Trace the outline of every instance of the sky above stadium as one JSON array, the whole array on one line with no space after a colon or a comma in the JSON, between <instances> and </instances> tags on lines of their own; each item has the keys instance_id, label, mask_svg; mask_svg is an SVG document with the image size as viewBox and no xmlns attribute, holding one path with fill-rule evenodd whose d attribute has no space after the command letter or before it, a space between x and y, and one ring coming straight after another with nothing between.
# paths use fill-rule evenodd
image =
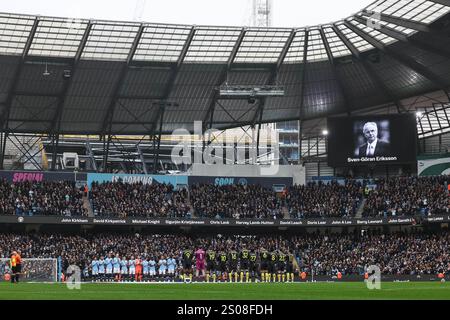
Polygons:
<instances>
[{"instance_id":1,"label":"sky above stadium","mask_svg":"<svg viewBox=\"0 0 450 320\"><path fill-rule=\"evenodd\" d=\"M139 21L163 23L209 25L246 26L251 25L252 0L146 0L142 11L135 8L143 8L137 4L142 0L40 0L16 0L14 1L1 1L0 12L79 18L114 20L125 21ZM301 27L332 22L345 18L374 2L373 0L273 0L273 14L272 27Z\"/></svg>"}]
</instances>

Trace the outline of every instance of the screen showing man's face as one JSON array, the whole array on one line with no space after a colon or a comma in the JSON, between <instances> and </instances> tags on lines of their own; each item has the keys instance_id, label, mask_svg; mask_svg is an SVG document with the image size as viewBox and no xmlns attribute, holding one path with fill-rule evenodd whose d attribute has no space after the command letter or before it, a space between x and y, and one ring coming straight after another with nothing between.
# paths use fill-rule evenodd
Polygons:
<instances>
[{"instance_id":1,"label":"screen showing man's face","mask_svg":"<svg viewBox=\"0 0 450 320\"><path fill-rule=\"evenodd\" d=\"M377 138L378 134L377 126L373 124L369 124L364 127L363 133L368 142L368 143L372 143Z\"/></svg>"},{"instance_id":2,"label":"screen showing man's face","mask_svg":"<svg viewBox=\"0 0 450 320\"><path fill-rule=\"evenodd\" d=\"M416 154L417 120L415 114L405 114L398 115L375 115L348 117L331 117L327 119L327 128L329 132L327 145L328 157L328 162L331 167L352 166L368 166L369 163L373 164L382 163L417 163Z\"/></svg>"}]
</instances>

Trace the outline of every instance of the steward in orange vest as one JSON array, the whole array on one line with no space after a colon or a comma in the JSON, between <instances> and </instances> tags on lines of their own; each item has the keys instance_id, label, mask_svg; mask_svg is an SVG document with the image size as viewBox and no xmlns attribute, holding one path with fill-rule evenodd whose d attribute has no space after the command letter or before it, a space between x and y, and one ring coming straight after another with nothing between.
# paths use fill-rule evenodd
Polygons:
<instances>
[{"instance_id":1,"label":"steward in orange vest","mask_svg":"<svg viewBox=\"0 0 450 320\"><path fill-rule=\"evenodd\" d=\"M10 266L11 272L12 274L10 279L12 284L16 282L17 262L16 256L18 254L14 251L13 251L10 258Z\"/></svg>"}]
</instances>

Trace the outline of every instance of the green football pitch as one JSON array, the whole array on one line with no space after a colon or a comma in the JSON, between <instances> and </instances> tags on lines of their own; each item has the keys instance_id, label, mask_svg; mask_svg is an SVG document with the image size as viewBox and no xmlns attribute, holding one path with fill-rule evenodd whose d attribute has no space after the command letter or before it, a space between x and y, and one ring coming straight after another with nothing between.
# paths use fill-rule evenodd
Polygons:
<instances>
[{"instance_id":1,"label":"green football pitch","mask_svg":"<svg viewBox=\"0 0 450 320\"><path fill-rule=\"evenodd\" d=\"M137 300L148 299L171 300L267 300L284 299L293 300L340 299L355 300L386 299L450 299L450 283L430 282L391 282L381 283L381 290L368 290L363 282L321 283L252 283L248 284L230 283L173 283L161 284L153 283L149 284L101 283L82 283L80 290L69 290L65 284L20 283L15 284L3 282L0 285L0 299L90 299L122 299Z\"/></svg>"}]
</instances>

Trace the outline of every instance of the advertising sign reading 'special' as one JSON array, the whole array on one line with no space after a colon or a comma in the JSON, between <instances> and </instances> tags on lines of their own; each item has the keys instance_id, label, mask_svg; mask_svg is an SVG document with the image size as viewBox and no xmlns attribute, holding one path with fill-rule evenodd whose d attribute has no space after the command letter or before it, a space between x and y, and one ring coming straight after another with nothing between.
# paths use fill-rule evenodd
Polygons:
<instances>
[{"instance_id":1,"label":"advertising sign reading 'special'","mask_svg":"<svg viewBox=\"0 0 450 320\"><path fill-rule=\"evenodd\" d=\"M13 177L12 182L18 182L29 181L42 182L44 179L44 174L42 173L21 172L20 172L17 172L13 174Z\"/></svg>"},{"instance_id":2,"label":"advertising sign reading 'special'","mask_svg":"<svg viewBox=\"0 0 450 320\"><path fill-rule=\"evenodd\" d=\"M75 181L75 174L71 172L51 172L29 171L0 171L0 179L6 179L7 181L15 183L29 181L35 182L52 181L59 181L63 180L66 181ZM78 173L76 178L80 181L86 181L86 173Z\"/></svg>"}]
</instances>

